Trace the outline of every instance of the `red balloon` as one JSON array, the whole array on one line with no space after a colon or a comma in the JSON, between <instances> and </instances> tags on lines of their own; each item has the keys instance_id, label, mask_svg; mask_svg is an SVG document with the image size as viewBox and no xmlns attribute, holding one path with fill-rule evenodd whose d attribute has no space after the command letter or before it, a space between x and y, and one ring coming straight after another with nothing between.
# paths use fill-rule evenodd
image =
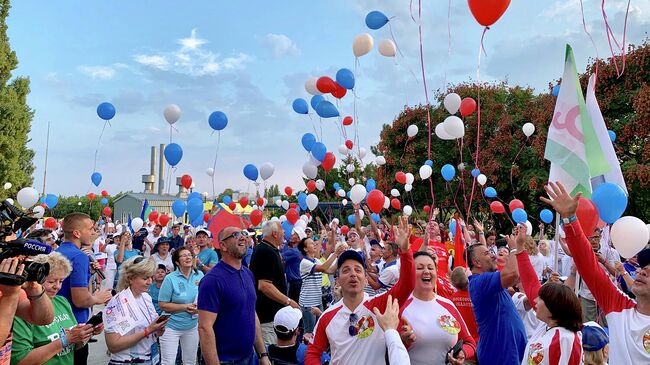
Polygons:
<instances>
[{"instance_id":1,"label":"red balloon","mask_svg":"<svg viewBox=\"0 0 650 365\"><path fill-rule=\"evenodd\" d=\"M253 226L258 226L261 222L263 217L262 216L262 211L258 210L253 210L250 215L250 221Z\"/></svg>"},{"instance_id":2,"label":"red balloon","mask_svg":"<svg viewBox=\"0 0 650 365\"><path fill-rule=\"evenodd\" d=\"M234 211L235 210L237 205L236 202L232 201L228 204L229 209L232 211Z\"/></svg>"},{"instance_id":3,"label":"red balloon","mask_svg":"<svg viewBox=\"0 0 650 365\"><path fill-rule=\"evenodd\" d=\"M258 197L256 201L258 206L260 207L260 210L263 205L264 207L264 199L262 197Z\"/></svg>"},{"instance_id":4,"label":"red balloon","mask_svg":"<svg viewBox=\"0 0 650 365\"><path fill-rule=\"evenodd\" d=\"M345 143L346 147L350 150L354 149L353 148L353 142L350 140L346 140Z\"/></svg>"},{"instance_id":5,"label":"red balloon","mask_svg":"<svg viewBox=\"0 0 650 365\"><path fill-rule=\"evenodd\" d=\"M348 126L352 124L353 122L353 118L350 116L346 116L343 120L342 122L344 126Z\"/></svg>"},{"instance_id":6,"label":"red balloon","mask_svg":"<svg viewBox=\"0 0 650 365\"><path fill-rule=\"evenodd\" d=\"M91 192L91 194L90 192L87 196L90 201L94 200L95 196L95 194Z\"/></svg>"},{"instance_id":7,"label":"red balloon","mask_svg":"<svg viewBox=\"0 0 650 365\"><path fill-rule=\"evenodd\" d=\"M463 117L466 116L471 115L476 109L477 104L473 98L467 97L468 98L464 98L461 102L460 108L460 112Z\"/></svg>"},{"instance_id":8,"label":"red balloon","mask_svg":"<svg viewBox=\"0 0 650 365\"><path fill-rule=\"evenodd\" d=\"M168 225L167 224L169 223L170 219L169 215L163 214L159 217L159 222L163 227Z\"/></svg>"},{"instance_id":9,"label":"red balloon","mask_svg":"<svg viewBox=\"0 0 650 365\"><path fill-rule=\"evenodd\" d=\"M396 198L393 198L391 201L391 206L395 209L399 210L401 209L401 205L400 201Z\"/></svg>"},{"instance_id":10,"label":"red balloon","mask_svg":"<svg viewBox=\"0 0 650 365\"><path fill-rule=\"evenodd\" d=\"M109 194L106 190L102 190L101 193L102 196L104 197L108 197L109 195Z\"/></svg>"},{"instance_id":11,"label":"red balloon","mask_svg":"<svg viewBox=\"0 0 650 365\"><path fill-rule=\"evenodd\" d=\"M341 229L341 234L346 235L349 231L349 227L347 225L343 225L340 229Z\"/></svg>"},{"instance_id":12,"label":"red balloon","mask_svg":"<svg viewBox=\"0 0 650 365\"><path fill-rule=\"evenodd\" d=\"M44 227L50 229L55 229L57 224L56 220L52 217L48 217L44 222Z\"/></svg>"},{"instance_id":13,"label":"red balloon","mask_svg":"<svg viewBox=\"0 0 650 365\"><path fill-rule=\"evenodd\" d=\"M525 210L524 205L522 201L518 199L513 199L509 204L509 208L510 212L514 212L515 209L520 208Z\"/></svg>"},{"instance_id":14,"label":"red balloon","mask_svg":"<svg viewBox=\"0 0 650 365\"><path fill-rule=\"evenodd\" d=\"M298 220L299 218L299 214L297 210L295 209L289 209L286 213L285 215L290 224L294 225Z\"/></svg>"},{"instance_id":15,"label":"red balloon","mask_svg":"<svg viewBox=\"0 0 650 365\"><path fill-rule=\"evenodd\" d=\"M191 189L190 188L192 184L192 179L190 175L189 175L186 174L181 177L181 185L187 189Z\"/></svg>"},{"instance_id":16,"label":"red balloon","mask_svg":"<svg viewBox=\"0 0 650 365\"><path fill-rule=\"evenodd\" d=\"M469 7L474 17L480 25L488 27L493 24L501 17L508 7L510 3L510 0L468 0Z\"/></svg>"},{"instance_id":17,"label":"red balloon","mask_svg":"<svg viewBox=\"0 0 650 365\"><path fill-rule=\"evenodd\" d=\"M160 214L156 211L151 211L148 216L148 220L150 221L154 221L158 219L159 215Z\"/></svg>"},{"instance_id":18,"label":"red balloon","mask_svg":"<svg viewBox=\"0 0 650 365\"><path fill-rule=\"evenodd\" d=\"M366 200L368 206L372 212L376 213L380 213L383 208L384 203L385 199L383 192L377 189L374 189L368 193Z\"/></svg>"},{"instance_id":19,"label":"red balloon","mask_svg":"<svg viewBox=\"0 0 650 365\"><path fill-rule=\"evenodd\" d=\"M584 197L580 197L577 210L576 215L584 233L587 237L591 236L597 226L599 219L598 210L594 203L590 200Z\"/></svg>"},{"instance_id":20,"label":"red balloon","mask_svg":"<svg viewBox=\"0 0 650 365\"><path fill-rule=\"evenodd\" d=\"M203 217L204 222L206 222L207 223L210 219L210 215L207 213L205 213Z\"/></svg>"},{"instance_id":21,"label":"red balloon","mask_svg":"<svg viewBox=\"0 0 650 365\"><path fill-rule=\"evenodd\" d=\"M335 91L336 89L336 85L337 85L335 81L329 77L325 76L321 77L317 80L316 86L319 91L323 93L331 93Z\"/></svg>"},{"instance_id":22,"label":"red balloon","mask_svg":"<svg viewBox=\"0 0 650 365\"><path fill-rule=\"evenodd\" d=\"M309 182L307 184L307 188L310 193L314 191L316 188L316 184L314 180L309 180Z\"/></svg>"},{"instance_id":23,"label":"red balloon","mask_svg":"<svg viewBox=\"0 0 650 365\"><path fill-rule=\"evenodd\" d=\"M404 172L400 171L396 173L395 176L396 181L400 183L401 184L406 184L406 176Z\"/></svg>"},{"instance_id":24,"label":"red balloon","mask_svg":"<svg viewBox=\"0 0 650 365\"><path fill-rule=\"evenodd\" d=\"M330 93L336 98L340 99L346 95L347 89L344 88L337 83L335 83L335 85L336 89Z\"/></svg>"},{"instance_id":25,"label":"red balloon","mask_svg":"<svg viewBox=\"0 0 650 365\"><path fill-rule=\"evenodd\" d=\"M336 163L336 159L335 155L331 152L327 152L324 159L321 164L321 165L326 172L332 169Z\"/></svg>"},{"instance_id":26,"label":"red balloon","mask_svg":"<svg viewBox=\"0 0 650 365\"><path fill-rule=\"evenodd\" d=\"M429 205L425 205L423 208L424 212L428 214L430 213L431 209Z\"/></svg>"},{"instance_id":27,"label":"red balloon","mask_svg":"<svg viewBox=\"0 0 650 365\"><path fill-rule=\"evenodd\" d=\"M293 191L291 187L290 186L286 186L284 190L284 191L287 196L291 196Z\"/></svg>"},{"instance_id":28,"label":"red balloon","mask_svg":"<svg viewBox=\"0 0 650 365\"><path fill-rule=\"evenodd\" d=\"M492 201L494 202L490 203L490 208L493 213L498 214L504 214L505 212L505 208L501 202L497 201Z\"/></svg>"},{"instance_id":29,"label":"red balloon","mask_svg":"<svg viewBox=\"0 0 650 365\"><path fill-rule=\"evenodd\" d=\"M295 209L298 205L295 203L290 203L290 209Z\"/></svg>"},{"instance_id":30,"label":"red balloon","mask_svg":"<svg viewBox=\"0 0 650 365\"><path fill-rule=\"evenodd\" d=\"M104 215L108 217L109 216L111 215L112 211L110 207L104 207L102 211Z\"/></svg>"},{"instance_id":31,"label":"red balloon","mask_svg":"<svg viewBox=\"0 0 650 365\"><path fill-rule=\"evenodd\" d=\"M247 197L243 196L239 199L239 203L242 208L244 208L248 205L248 201Z\"/></svg>"},{"instance_id":32,"label":"red balloon","mask_svg":"<svg viewBox=\"0 0 650 365\"><path fill-rule=\"evenodd\" d=\"M42 203L39 205L45 209L49 209L47 205L48 204Z\"/></svg>"}]
</instances>

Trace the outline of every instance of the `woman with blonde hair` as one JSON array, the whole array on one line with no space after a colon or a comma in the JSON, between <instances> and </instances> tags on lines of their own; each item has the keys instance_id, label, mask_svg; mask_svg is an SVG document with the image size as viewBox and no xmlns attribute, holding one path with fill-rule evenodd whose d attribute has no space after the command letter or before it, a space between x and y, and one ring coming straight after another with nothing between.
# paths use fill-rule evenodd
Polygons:
<instances>
[{"instance_id":1,"label":"woman with blonde hair","mask_svg":"<svg viewBox=\"0 0 650 365\"><path fill-rule=\"evenodd\" d=\"M151 359L151 349L157 338L161 336L169 318L159 317L153 305L152 300L147 292L152 281L152 277L158 267L152 258L146 259L142 256L136 256L129 259L121 265L119 279L117 286L118 294L110 300L103 312L105 328L105 337L110 356L109 365L115 365L127 363L137 363L148 364L157 363Z\"/></svg>"},{"instance_id":2,"label":"woman with blonde hair","mask_svg":"<svg viewBox=\"0 0 650 365\"><path fill-rule=\"evenodd\" d=\"M531 263L533 267L539 281L541 282L543 273L544 272L545 262L544 256L541 254L536 242L531 236L526 236L524 247L529 257Z\"/></svg>"}]
</instances>

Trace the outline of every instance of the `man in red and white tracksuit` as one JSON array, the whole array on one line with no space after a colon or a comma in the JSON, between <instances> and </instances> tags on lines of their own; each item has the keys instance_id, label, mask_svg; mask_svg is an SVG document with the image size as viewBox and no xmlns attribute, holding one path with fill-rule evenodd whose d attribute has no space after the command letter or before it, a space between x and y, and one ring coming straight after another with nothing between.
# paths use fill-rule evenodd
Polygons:
<instances>
[{"instance_id":1,"label":"man in red and white tracksuit","mask_svg":"<svg viewBox=\"0 0 650 365\"><path fill-rule=\"evenodd\" d=\"M609 328L610 347L609 354L609 364L650 364L650 249L644 249L637 254L640 269L637 274L631 290L636 295L637 301L631 299L617 288L600 266L591 246L582 230L581 226L576 217L579 194L572 198L561 184L549 183L546 189L550 199L542 198L542 200L551 205L560 215L563 220L563 227L566 234L566 241L572 254L578 272L591 291L597 303L605 313Z\"/></svg>"},{"instance_id":2,"label":"man in red and white tracksuit","mask_svg":"<svg viewBox=\"0 0 650 365\"><path fill-rule=\"evenodd\" d=\"M389 295L398 300L401 306L406 301L414 289L415 281L415 273L412 253L409 249L408 231L408 219L402 219L394 241L400 246L400 277L396 285L383 294L373 297L368 297L363 290L367 282L363 258L354 250L345 251L338 259L339 276L338 281L341 287L343 299L324 312L316 325L312 342L308 347L305 361L306 365L320 365L320 355L330 347L332 364L385 364L386 348L393 348L397 343L402 346L399 335L396 330L383 331L378 324L373 308L378 308L380 312L384 313Z\"/></svg>"}]
</instances>

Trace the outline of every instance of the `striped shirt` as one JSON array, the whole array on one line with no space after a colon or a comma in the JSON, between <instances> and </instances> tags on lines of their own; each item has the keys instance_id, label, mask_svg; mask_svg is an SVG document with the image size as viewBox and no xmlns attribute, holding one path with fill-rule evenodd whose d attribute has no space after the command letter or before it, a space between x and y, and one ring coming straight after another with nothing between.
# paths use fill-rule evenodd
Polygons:
<instances>
[{"instance_id":1,"label":"striped shirt","mask_svg":"<svg viewBox=\"0 0 650 365\"><path fill-rule=\"evenodd\" d=\"M300 263L300 274L302 281L302 283L299 300L299 304L303 307L307 308L322 305L322 300L321 298L322 294L321 290L322 284L322 272L317 272L314 270L317 262L317 260L304 257Z\"/></svg>"}]
</instances>

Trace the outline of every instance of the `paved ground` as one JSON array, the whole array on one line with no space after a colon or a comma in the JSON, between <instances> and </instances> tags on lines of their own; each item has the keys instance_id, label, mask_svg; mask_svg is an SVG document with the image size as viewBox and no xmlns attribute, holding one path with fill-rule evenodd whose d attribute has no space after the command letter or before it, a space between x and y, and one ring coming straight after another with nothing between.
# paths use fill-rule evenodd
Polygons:
<instances>
[{"instance_id":1,"label":"paved ground","mask_svg":"<svg viewBox=\"0 0 650 365\"><path fill-rule=\"evenodd\" d=\"M106 346L104 333L94 337L98 341L94 343L89 343L89 352L88 365L105 365L108 363L109 357L107 353L107 346ZM102 310L104 306L102 305L100 306L95 306L93 309L93 313L96 313Z\"/></svg>"}]
</instances>

